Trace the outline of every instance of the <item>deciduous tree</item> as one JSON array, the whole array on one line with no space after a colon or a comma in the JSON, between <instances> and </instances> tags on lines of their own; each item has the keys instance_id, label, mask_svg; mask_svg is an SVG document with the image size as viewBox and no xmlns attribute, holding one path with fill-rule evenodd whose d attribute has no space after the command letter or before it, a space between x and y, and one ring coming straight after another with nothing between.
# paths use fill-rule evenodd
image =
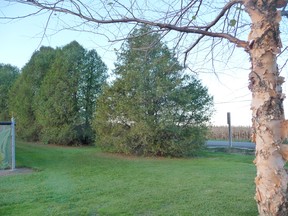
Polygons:
<instances>
[{"instance_id":1,"label":"deciduous tree","mask_svg":"<svg viewBox=\"0 0 288 216\"><path fill-rule=\"evenodd\" d=\"M287 187L288 179L284 166L287 159L287 146L282 144L286 134L287 123L284 118L283 102L284 96L281 86L285 79L281 77L277 62L277 58L281 53L283 46L280 37L280 27L281 15L287 16L288 12L278 9L286 6L287 2L282 0L252 0L210 1L197 0L185 1L124 1L99 1L87 4L88 1L69 0L48 2L43 0L28 1L24 0L17 0L17 2L33 5L38 8L38 13L44 10L76 16L85 23L91 24L95 23L95 27L102 26L99 24L112 24L117 23L121 25L133 26L138 23L146 24L157 27L160 32L179 32L174 36L176 46L185 45L186 60L191 50L205 44L207 37L211 37L213 42L226 40L238 47L242 47L250 56L251 66L251 72L248 77L250 81L249 88L252 94L252 119L254 131L253 139L256 143L256 158L254 162L257 168L256 187L256 193L255 197L260 215L288 215ZM250 31L249 35L244 34L245 30ZM196 39L191 35L197 35Z\"/></svg>"}]
</instances>

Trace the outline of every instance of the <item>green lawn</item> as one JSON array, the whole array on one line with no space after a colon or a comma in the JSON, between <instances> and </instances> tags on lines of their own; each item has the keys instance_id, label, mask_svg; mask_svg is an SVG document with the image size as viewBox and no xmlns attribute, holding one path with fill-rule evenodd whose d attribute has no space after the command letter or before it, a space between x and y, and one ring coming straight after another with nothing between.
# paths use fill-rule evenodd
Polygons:
<instances>
[{"instance_id":1,"label":"green lawn","mask_svg":"<svg viewBox=\"0 0 288 216\"><path fill-rule=\"evenodd\" d=\"M255 168L252 162L253 156L234 154L216 153L204 151L196 158L190 159L136 158L102 153L99 149L91 147L70 148L31 144L17 142L17 166L33 167L37 171L27 174L0 177L0 215L6 216L11 215L15 216L74 215L95 215L99 216L108 215L122 216L135 215L156 215L219 216L257 216L257 210L254 198L254 184Z\"/></svg>"}]
</instances>

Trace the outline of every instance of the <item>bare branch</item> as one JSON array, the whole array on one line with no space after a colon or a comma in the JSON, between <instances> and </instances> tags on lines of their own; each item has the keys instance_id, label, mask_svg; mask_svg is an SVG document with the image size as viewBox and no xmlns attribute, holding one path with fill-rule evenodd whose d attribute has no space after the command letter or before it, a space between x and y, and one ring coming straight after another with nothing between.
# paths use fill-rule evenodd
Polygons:
<instances>
[{"instance_id":1,"label":"bare branch","mask_svg":"<svg viewBox=\"0 0 288 216\"><path fill-rule=\"evenodd\" d=\"M211 28L212 27L217 24L217 23L225 14L230 8L236 4L243 4L244 1L242 0L233 0L229 2L223 7L221 11L218 15L209 25L205 26L195 26L195 28L203 29L201 28L203 28L207 30Z\"/></svg>"},{"instance_id":2,"label":"bare branch","mask_svg":"<svg viewBox=\"0 0 288 216\"><path fill-rule=\"evenodd\" d=\"M46 25L45 25L43 34L41 38L41 40L39 44L38 49L40 47L44 38L45 37L47 28L48 28L51 17L53 15L53 11L51 11L48 18L46 22Z\"/></svg>"},{"instance_id":3,"label":"bare branch","mask_svg":"<svg viewBox=\"0 0 288 216\"><path fill-rule=\"evenodd\" d=\"M31 0L28 1L24 0L17 0L17 2L36 6L40 8L40 10L48 10L63 13L70 14L72 15L88 21L100 24L124 23L139 23L146 24L152 26L158 27L161 29L174 30L172 31L198 34L202 35L198 40L200 41L203 36L207 36L219 38L224 38L240 47L247 48L247 42L239 39L229 34L224 33L210 32L208 30L219 21L220 18L224 15L226 11L234 5L242 2L242 0L237 0L231 1L224 7L216 18L209 25L200 27L201 26L177 26L173 24L157 22L147 20L134 17L130 18L129 17L117 18L114 19L112 18L108 20L104 19L98 19L94 17L89 12L89 16L82 13L78 5L75 1L71 1L73 5L77 8L77 12L70 9L60 7L57 5L63 1L60 0L53 4L49 3L39 3L39 1ZM131 13L126 6L125 9Z\"/></svg>"},{"instance_id":4,"label":"bare branch","mask_svg":"<svg viewBox=\"0 0 288 216\"><path fill-rule=\"evenodd\" d=\"M37 15L44 11L45 10L47 9L41 8L39 10L33 13L28 14L26 15L13 17L9 17L5 16L5 17L0 16L0 19L5 20L14 20L27 18L31 16Z\"/></svg>"},{"instance_id":5,"label":"bare branch","mask_svg":"<svg viewBox=\"0 0 288 216\"><path fill-rule=\"evenodd\" d=\"M109 42L115 42L127 39L128 32L139 24L143 24L156 27L154 30L162 33L163 37L169 34L174 38L174 49L180 47L182 54L184 51L184 66L187 67L186 62L191 50L195 48L205 37L215 39L225 39L234 44L247 50L248 45L247 42L236 37L235 31L232 33L229 28L221 29L217 27L220 22L228 22L229 9L238 4L243 4L243 0L231 0L219 9L220 12L214 14L214 19L207 24L201 25L196 17L200 17L204 15L199 13L201 7L211 8L201 0L191 0L185 5L183 0L179 3L166 1L164 3L167 7L162 13L155 8L148 6L147 2L142 4L134 0L130 0L128 4L118 0L108 2L103 0L99 0L99 5L88 4L81 0L57 0L53 2L44 0L5 0L9 2L16 2L36 7L39 9L35 14L40 13L42 11L52 11L56 13L60 13L74 16L83 20L75 25L69 24L62 20L64 26L60 26L62 30L69 29L84 32L92 32L98 34L104 34L98 28L104 28L103 26L118 23L119 25L119 31L115 31L116 24L111 28L105 28L106 32L105 35ZM200 35L192 41L192 45L187 43L185 39L188 34ZM41 42L46 35L46 31L51 18L51 13L45 26L45 31L42 37ZM121 23L131 25L129 28L123 29ZM14 19L25 18L34 14L29 14L22 17L16 17ZM151 16L151 12L156 12L158 17ZM120 36L115 33L121 33L122 29L126 33ZM180 33L176 35L169 32L177 32ZM87 30L84 26L87 26L92 29ZM146 11L150 18L145 17ZM108 36L107 31L111 34Z\"/></svg>"}]
</instances>

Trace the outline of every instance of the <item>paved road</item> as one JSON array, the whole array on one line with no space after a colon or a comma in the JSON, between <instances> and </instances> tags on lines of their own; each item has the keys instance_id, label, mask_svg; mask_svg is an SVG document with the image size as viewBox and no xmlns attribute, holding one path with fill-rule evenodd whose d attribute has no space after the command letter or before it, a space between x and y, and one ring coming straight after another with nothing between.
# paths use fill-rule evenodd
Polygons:
<instances>
[{"instance_id":1,"label":"paved road","mask_svg":"<svg viewBox=\"0 0 288 216\"><path fill-rule=\"evenodd\" d=\"M250 142L233 142L232 140L232 147L236 148L247 149L255 149L255 144ZM229 142L227 141L212 141L210 140L206 142L206 144L208 148L219 147L229 147Z\"/></svg>"}]
</instances>

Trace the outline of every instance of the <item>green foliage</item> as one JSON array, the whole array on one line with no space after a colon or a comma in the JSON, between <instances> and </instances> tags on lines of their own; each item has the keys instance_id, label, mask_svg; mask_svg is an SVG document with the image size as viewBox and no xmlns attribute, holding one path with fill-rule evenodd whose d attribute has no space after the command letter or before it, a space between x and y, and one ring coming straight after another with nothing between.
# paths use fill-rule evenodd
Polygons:
<instances>
[{"instance_id":1,"label":"green foliage","mask_svg":"<svg viewBox=\"0 0 288 216\"><path fill-rule=\"evenodd\" d=\"M16 67L12 66L8 64L0 64L0 99L1 97L0 104L0 120L3 121L10 121L12 113L9 113L8 103L9 99L8 95L11 88L14 83L19 75L19 69Z\"/></svg>"},{"instance_id":2,"label":"green foliage","mask_svg":"<svg viewBox=\"0 0 288 216\"><path fill-rule=\"evenodd\" d=\"M14 85L10 95L10 109L13 110L16 116L18 133L20 137L30 141L42 141L46 143L54 143L66 145L83 144L89 144L93 142L94 136L91 126L91 121L96 105L96 99L101 91L101 86L105 82L107 75L107 68L98 55L95 50L88 51L75 41L61 48L53 49L49 47L43 47L33 55L31 59L25 66L20 77Z\"/></svg>"},{"instance_id":3,"label":"green foliage","mask_svg":"<svg viewBox=\"0 0 288 216\"><path fill-rule=\"evenodd\" d=\"M91 50L86 52L83 60L82 71L80 75L80 78L78 92L78 102L79 112L81 124L77 128L78 137L82 140L83 143L91 143L94 139L94 132L92 129L92 121L93 117L96 107L96 100L102 92L102 87L105 82L107 78L107 66L103 62L100 57L95 50Z\"/></svg>"},{"instance_id":4,"label":"green foliage","mask_svg":"<svg viewBox=\"0 0 288 216\"><path fill-rule=\"evenodd\" d=\"M80 45L74 41L58 51L57 56L48 75L45 78L41 87L38 102L40 105L37 114L37 118L43 129L41 132L41 140L50 143L57 143L65 145L80 144L90 144L94 139L94 134L91 128L91 121L96 104L96 99L101 91L101 86L105 81L107 68L98 55L95 50L87 51Z\"/></svg>"},{"instance_id":5,"label":"green foliage","mask_svg":"<svg viewBox=\"0 0 288 216\"><path fill-rule=\"evenodd\" d=\"M41 140L47 143L60 143L64 145L73 144L73 141L77 138L73 128L79 121L77 98L78 84L80 77L82 61L86 50L76 42L73 42L63 47L61 50L58 50L55 60L52 65L51 69L43 81L37 99L39 106L37 110L37 119L42 127L41 136Z\"/></svg>"},{"instance_id":6,"label":"green foliage","mask_svg":"<svg viewBox=\"0 0 288 216\"><path fill-rule=\"evenodd\" d=\"M48 47L41 47L40 50L35 52L32 56L30 60L23 68L19 77L13 86L9 95L9 110L14 113L17 122L17 126L16 128L18 136L26 140L35 141L39 141L39 133L41 128L36 119L36 115L35 111L38 109L38 105L35 99L39 93L40 87L42 83L44 78L50 69L55 59L55 49Z\"/></svg>"},{"instance_id":7,"label":"green foliage","mask_svg":"<svg viewBox=\"0 0 288 216\"><path fill-rule=\"evenodd\" d=\"M201 85L200 81L188 75L181 75L184 73L173 53L169 50L167 46L160 41L160 35L154 33L150 33L151 29L145 26L134 31L127 41L118 55L118 61L116 64L115 74L117 77L112 86L106 86L103 93L99 98L94 127L97 133L97 143L105 149L116 152L123 152L127 154L154 155L169 156L187 156L192 154L203 145L207 131L206 123L208 123L212 111L212 97L209 96L206 88Z\"/></svg>"}]
</instances>

